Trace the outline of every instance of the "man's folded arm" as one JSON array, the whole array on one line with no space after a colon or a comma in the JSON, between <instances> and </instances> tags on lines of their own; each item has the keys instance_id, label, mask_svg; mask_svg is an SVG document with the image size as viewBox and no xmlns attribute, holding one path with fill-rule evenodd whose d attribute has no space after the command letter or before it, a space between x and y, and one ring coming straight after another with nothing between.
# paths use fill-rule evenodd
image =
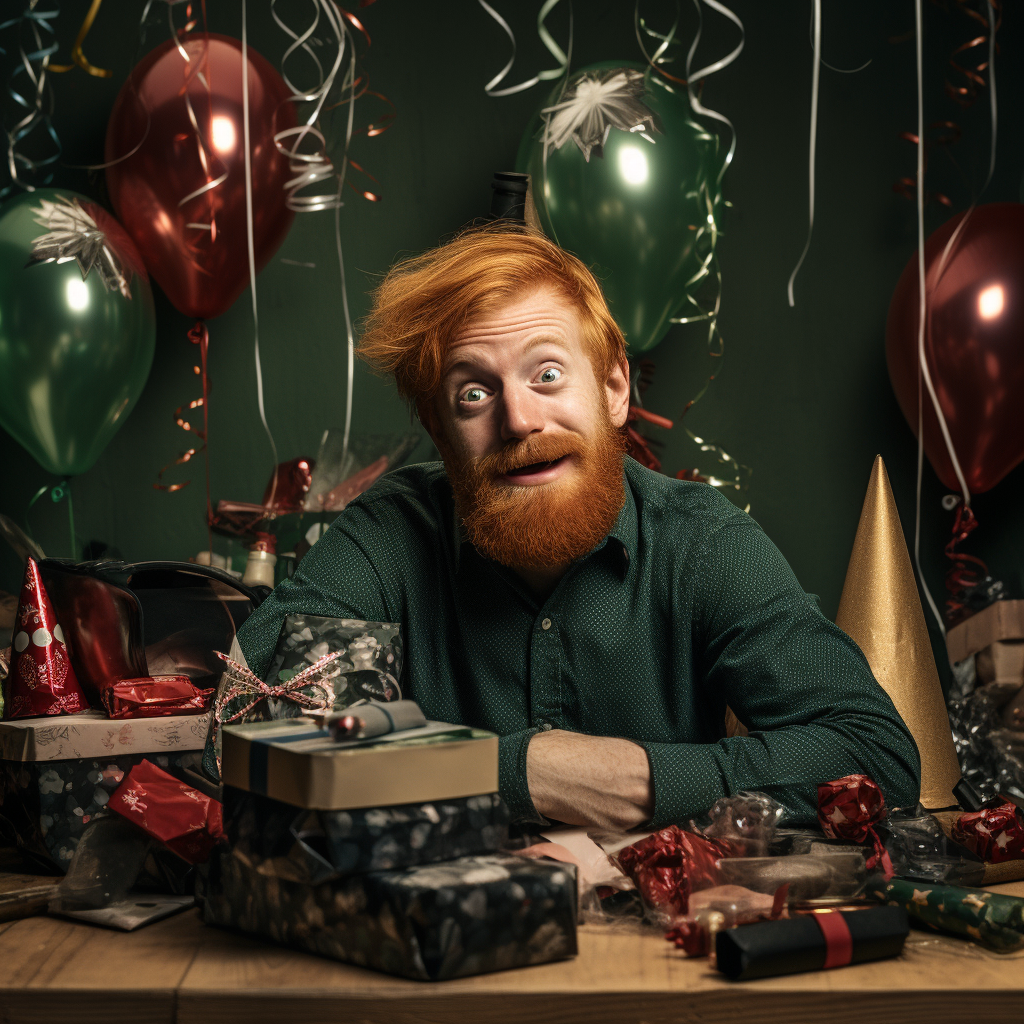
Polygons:
<instances>
[{"instance_id":1,"label":"man's folded arm","mask_svg":"<svg viewBox=\"0 0 1024 1024\"><path fill-rule=\"evenodd\" d=\"M751 519L743 519L717 530L696 560L700 577L691 592L697 693L720 721L727 703L750 733L703 744L646 743L656 795L652 827L684 821L707 810L718 798L744 789L765 792L784 805L788 824L814 824L817 816L817 785L853 773L864 773L880 785L889 807L913 805L919 797L920 763L914 739L853 641L820 613L813 599L804 593L782 555Z\"/></svg>"},{"instance_id":2,"label":"man's folded arm","mask_svg":"<svg viewBox=\"0 0 1024 1024\"><path fill-rule=\"evenodd\" d=\"M377 572L355 537L359 518L367 515L366 510L351 505L302 560L292 579L282 582L244 624L238 634L238 640L249 667L262 679L268 668L286 616L293 613L377 621L397 621L390 618L385 593Z\"/></svg>"}]
</instances>

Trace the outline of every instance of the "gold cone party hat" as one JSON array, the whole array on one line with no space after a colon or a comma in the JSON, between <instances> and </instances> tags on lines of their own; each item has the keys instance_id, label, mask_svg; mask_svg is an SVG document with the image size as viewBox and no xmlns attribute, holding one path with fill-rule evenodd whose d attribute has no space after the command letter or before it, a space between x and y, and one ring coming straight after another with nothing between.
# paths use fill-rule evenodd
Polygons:
<instances>
[{"instance_id":1,"label":"gold cone party hat","mask_svg":"<svg viewBox=\"0 0 1024 1024\"><path fill-rule=\"evenodd\" d=\"M908 550L883 460L879 455L875 460L852 551L836 622L860 646L878 682L887 692L917 743L922 763L921 803L931 811L957 804L952 789L961 777L946 709Z\"/></svg>"}]
</instances>

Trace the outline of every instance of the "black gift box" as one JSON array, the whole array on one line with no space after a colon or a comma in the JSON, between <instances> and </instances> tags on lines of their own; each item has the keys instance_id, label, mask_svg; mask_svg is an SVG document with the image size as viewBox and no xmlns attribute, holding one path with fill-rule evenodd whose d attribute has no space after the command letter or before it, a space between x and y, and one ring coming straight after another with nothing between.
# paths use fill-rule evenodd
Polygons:
<instances>
[{"instance_id":1,"label":"black gift box","mask_svg":"<svg viewBox=\"0 0 1024 1024\"><path fill-rule=\"evenodd\" d=\"M720 931L716 935L717 968L731 980L743 980L823 969L827 954L826 938L815 915L802 915L787 919L757 923ZM885 906L839 913L847 925L852 941L852 953L849 963L858 963L895 956L901 953L909 928L907 915L902 908Z\"/></svg>"},{"instance_id":2,"label":"black gift box","mask_svg":"<svg viewBox=\"0 0 1024 1024\"><path fill-rule=\"evenodd\" d=\"M372 809L310 811L228 786L224 787L224 830L230 844L245 854L260 858L284 857L304 864L305 877L313 881L371 871L390 870L498 851L507 840L508 810L498 794Z\"/></svg>"},{"instance_id":3,"label":"black gift box","mask_svg":"<svg viewBox=\"0 0 1024 1024\"><path fill-rule=\"evenodd\" d=\"M437 981L567 958L576 954L577 885L574 866L504 854L465 858L397 871L379 871L313 884L284 876L293 865L247 857L240 850L221 847L212 858L202 894L204 922L229 927L327 957L413 979Z\"/></svg>"}]
</instances>

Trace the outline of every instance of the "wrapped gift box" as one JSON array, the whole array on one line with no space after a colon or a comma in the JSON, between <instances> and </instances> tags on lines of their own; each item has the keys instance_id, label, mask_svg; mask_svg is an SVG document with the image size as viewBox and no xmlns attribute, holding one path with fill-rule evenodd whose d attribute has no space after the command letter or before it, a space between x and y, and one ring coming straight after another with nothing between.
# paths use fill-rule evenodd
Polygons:
<instances>
[{"instance_id":1,"label":"wrapped gift box","mask_svg":"<svg viewBox=\"0 0 1024 1024\"><path fill-rule=\"evenodd\" d=\"M399 624L291 613L287 615L265 681L270 686L282 686L327 655L341 652L342 656L332 663L323 684L329 691L330 710L341 711L360 701L390 701L402 698L399 682L403 661L403 648ZM300 704L283 697L266 697L244 710L252 702L250 697L226 698L231 683L226 672L219 685L215 705L221 709L220 721L238 723L292 718L305 714ZM210 728L203 763L207 777L220 781L221 734L219 728ZM317 696L320 687L306 687L301 690L309 696Z\"/></svg>"},{"instance_id":2,"label":"wrapped gift box","mask_svg":"<svg viewBox=\"0 0 1024 1024\"><path fill-rule=\"evenodd\" d=\"M17 842L21 850L45 867L66 871L83 831L98 814L105 813L109 798L132 768L146 758L166 770L198 769L208 716L112 721L97 711L71 716L0 721L0 782L3 794L0 822L5 838Z\"/></svg>"},{"instance_id":3,"label":"wrapped gift box","mask_svg":"<svg viewBox=\"0 0 1024 1024\"><path fill-rule=\"evenodd\" d=\"M402 870L373 872L315 883L288 875L290 864L246 856L237 849L218 849L202 893L205 923L233 928L328 957L414 979L443 980L567 958L576 954L576 885L574 866L508 855L470 857Z\"/></svg>"},{"instance_id":4,"label":"wrapped gift box","mask_svg":"<svg viewBox=\"0 0 1024 1024\"><path fill-rule=\"evenodd\" d=\"M224 787L224 830L229 843L244 855L259 858L285 858L308 865L305 876L311 879L404 868L465 856L492 853L501 849L507 839L508 811L498 794L380 808L343 811L309 811L230 787Z\"/></svg>"},{"instance_id":5,"label":"wrapped gift box","mask_svg":"<svg viewBox=\"0 0 1024 1024\"><path fill-rule=\"evenodd\" d=\"M223 727L222 778L226 785L263 795L300 807L329 810L382 807L487 794L498 791L498 737L490 732L432 722L422 729L394 733L367 741L336 741L329 730L306 718L290 718L279 721L248 723Z\"/></svg>"}]
</instances>

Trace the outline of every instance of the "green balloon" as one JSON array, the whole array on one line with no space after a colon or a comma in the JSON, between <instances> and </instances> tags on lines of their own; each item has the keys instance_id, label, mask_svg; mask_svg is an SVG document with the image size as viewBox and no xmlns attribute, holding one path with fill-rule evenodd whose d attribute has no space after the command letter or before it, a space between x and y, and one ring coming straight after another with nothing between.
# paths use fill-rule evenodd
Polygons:
<instances>
[{"instance_id":1,"label":"green balloon","mask_svg":"<svg viewBox=\"0 0 1024 1024\"><path fill-rule=\"evenodd\" d=\"M707 276L714 247L721 201L717 183L723 166L718 140L692 119L687 93L676 89L645 65L613 60L592 65L571 76L561 100L557 89L544 106L554 113L539 112L522 140L516 167L532 176L534 200L544 231L562 247L577 255L594 270L632 354L642 353L660 342L674 317L698 312L688 298Z\"/></svg>"},{"instance_id":2,"label":"green balloon","mask_svg":"<svg viewBox=\"0 0 1024 1024\"><path fill-rule=\"evenodd\" d=\"M90 468L128 415L142 391L152 363L155 346L155 317L152 293L140 255L116 219L85 197L63 190L40 189L18 196L0 208L0 424L52 474L79 474Z\"/></svg>"}]
</instances>

